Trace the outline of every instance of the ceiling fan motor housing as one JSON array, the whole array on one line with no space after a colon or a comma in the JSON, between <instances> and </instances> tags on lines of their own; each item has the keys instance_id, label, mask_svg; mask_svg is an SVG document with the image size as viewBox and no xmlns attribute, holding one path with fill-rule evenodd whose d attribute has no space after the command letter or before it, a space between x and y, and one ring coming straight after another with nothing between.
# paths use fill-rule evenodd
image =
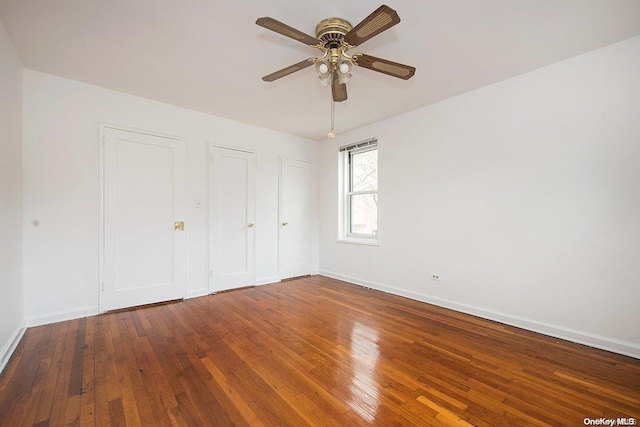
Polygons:
<instances>
[{"instance_id":1,"label":"ceiling fan motor housing","mask_svg":"<svg viewBox=\"0 0 640 427\"><path fill-rule=\"evenodd\" d=\"M324 47L328 49L334 49L339 47L345 35L352 29L352 25L346 20L338 18L329 18L321 21L316 27L316 38L321 41Z\"/></svg>"}]
</instances>

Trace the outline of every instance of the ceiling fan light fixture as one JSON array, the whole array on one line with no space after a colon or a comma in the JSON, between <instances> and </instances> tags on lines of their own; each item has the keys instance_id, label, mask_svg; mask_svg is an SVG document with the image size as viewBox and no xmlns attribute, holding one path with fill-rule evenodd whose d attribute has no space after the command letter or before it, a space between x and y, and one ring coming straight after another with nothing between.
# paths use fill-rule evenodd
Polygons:
<instances>
[{"instance_id":1,"label":"ceiling fan light fixture","mask_svg":"<svg viewBox=\"0 0 640 427\"><path fill-rule=\"evenodd\" d=\"M339 63L337 67L337 71L338 79L340 84L346 83L352 76L351 71L352 67L352 63L348 58L343 58L343 60Z\"/></svg>"},{"instance_id":2,"label":"ceiling fan light fixture","mask_svg":"<svg viewBox=\"0 0 640 427\"><path fill-rule=\"evenodd\" d=\"M331 79L332 73L331 66L328 61L316 61L315 68L321 83L324 86L331 84Z\"/></svg>"},{"instance_id":3,"label":"ceiling fan light fixture","mask_svg":"<svg viewBox=\"0 0 640 427\"><path fill-rule=\"evenodd\" d=\"M338 79L339 84L346 84L348 80L352 77L352 74L342 75L339 74Z\"/></svg>"}]
</instances>

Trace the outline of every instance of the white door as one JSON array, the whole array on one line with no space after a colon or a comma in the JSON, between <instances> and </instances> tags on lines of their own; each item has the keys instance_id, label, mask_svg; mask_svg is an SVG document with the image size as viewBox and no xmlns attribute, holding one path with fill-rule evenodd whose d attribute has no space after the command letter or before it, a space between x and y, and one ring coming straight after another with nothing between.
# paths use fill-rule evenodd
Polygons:
<instances>
[{"instance_id":1,"label":"white door","mask_svg":"<svg viewBox=\"0 0 640 427\"><path fill-rule=\"evenodd\" d=\"M210 180L210 269L210 292L214 292L229 289L253 285L255 280L254 275L254 252L256 193L256 161L254 153L212 146L211 151Z\"/></svg>"},{"instance_id":2,"label":"white door","mask_svg":"<svg viewBox=\"0 0 640 427\"><path fill-rule=\"evenodd\" d=\"M309 162L280 157L280 208L279 241L279 271L280 279L311 274L311 245L310 238L311 216L311 166Z\"/></svg>"},{"instance_id":3,"label":"white door","mask_svg":"<svg viewBox=\"0 0 640 427\"><path fill-rule=\"evenodd\" d=\"M102 185L103 195L101 288L100 309L104 311L182 298L185 293L185 232L180 229L180 222L185 223L185 188L186 160L184 142L180 140L105 127L102 130Z\"/></svg>"}]
</instances>

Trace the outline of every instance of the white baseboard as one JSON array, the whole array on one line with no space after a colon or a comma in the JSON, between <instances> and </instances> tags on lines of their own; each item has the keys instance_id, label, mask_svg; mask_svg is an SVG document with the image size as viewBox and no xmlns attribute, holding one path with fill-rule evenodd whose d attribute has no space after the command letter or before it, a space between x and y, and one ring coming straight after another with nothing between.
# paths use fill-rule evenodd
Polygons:
<instances>
[{"instance_id":1,"label":"white baseboard","mask_svg":"<svg viewBox=\"0 0 640 427\"><path fill-rule=\"evenodd\" d=\"M189 299L208 295L210 294L210 292L208 288L202 288L198 289L192 290L187 291L185 298L185 299Z\"/></svg>"},{"instance_id":2,"label":"white baseboard","mask_svg":"<svg viewBox=\"0 0 640 427\"><path fill-rule=\"evenodd\" d=\"M26 321L28 327L38 326L63 321L76 319L99 314L99 310L98 306L90 306L92 307L87 307L76 310L72 310L68 311L51 313L43 315L27 318Z\"/></svg>"},{"instance_id":3,"label":"white baseboard","mask_svg":"<svg viewBox=\"0 0 640 427\"><path fill-rule=\"evenodd\" d=\"M2 373L25 333L27 328L26 321L23 320L13 333L7 343L5 344L0 352L0 373Z\"/></svg>"},{"instance_id":4,"label":"white baseboard","mask_svg":"<svg viewBox=\"0 0 640 427\"><path fill-rule=\"evenodd\" d=\"M255 286L265 285L268 284L277 283L281 281L279 277L277 276L273 276L271 277L264 278L257 280L256 281Z\"/></svg>"},{"instance_id":5,"label":"white baseboard","mask_svg":"<svg viewBox=\"0 0 640 427\"><path fill-rule=\"evenodd\" d=\"M321 275L408 298L491 320L550 336L574 342L596 348L640 359L640 345L629 342L576 330L557 325L546 323L465 304L440 298L374 282L367 281L333 272L321 270Z\"/></svg>"}]
</instances>

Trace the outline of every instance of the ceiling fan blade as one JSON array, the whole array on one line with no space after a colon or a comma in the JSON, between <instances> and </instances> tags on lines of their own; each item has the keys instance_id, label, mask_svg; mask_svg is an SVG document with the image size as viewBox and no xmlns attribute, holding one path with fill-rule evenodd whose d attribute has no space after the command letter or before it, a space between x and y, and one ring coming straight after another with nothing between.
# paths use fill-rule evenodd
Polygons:
<instances>
[{"instance_id":1,"label":"ceiling fan blade","mask_svg":"<svg viewBox=\"0 0 640 427\"><path fill-rule=\"evenodd\" d=\"M262 76L262 80L266 82L271 82L278 79L313 65L313 61L310 59L308 59L287 67L263 77Z\"/></svg>"},{"instance_id":2,"label":"ceiling fan blade","mask_svg":"<svg viewBox=\"0 0 640 427\"><path fill-rule=\"evenodd\" d=\"M341 102L347 100L347 91L345 83L339 83L339 79L336 72L334 70L333 74L332 85L332 97L334 102Z\"/></svg>"},{"instance_id":3,"label":"ceiling fan blade","mask_svg":"<svg viewBox=\"0 0 640 427\"><path fill-rule=\"evenodd\" d=\"M314 46L320 43L317 39L296 29L274 19L269 17L263 17L256 20L256 24L270 30L298 41L311 46Z\"/></svg>"},{"instance_id":4,"label":"ceiling fan blade","mask_svg":"<svg viewBox=\"0 0 640 427\"><path fill-rule=\"evenodd\" d=\"M415 74L415 67L410 66L379 58L364 54L358 54L354 61L356 65L389 75L395 77L407 80Z\"/></svg>"},{"instance_id":5,"label":"ceiling fan blade","mask_svg":"<svg viewBox=\"0 0 640 427\"><path fill-rule=\"evenodd\" d=\"M399 23L400 19L396 11L385 5L383 5L372 13L344 36L344 41L350 45L354 46L358 46L373 37Z\"/></svg>"}]
</instances>

